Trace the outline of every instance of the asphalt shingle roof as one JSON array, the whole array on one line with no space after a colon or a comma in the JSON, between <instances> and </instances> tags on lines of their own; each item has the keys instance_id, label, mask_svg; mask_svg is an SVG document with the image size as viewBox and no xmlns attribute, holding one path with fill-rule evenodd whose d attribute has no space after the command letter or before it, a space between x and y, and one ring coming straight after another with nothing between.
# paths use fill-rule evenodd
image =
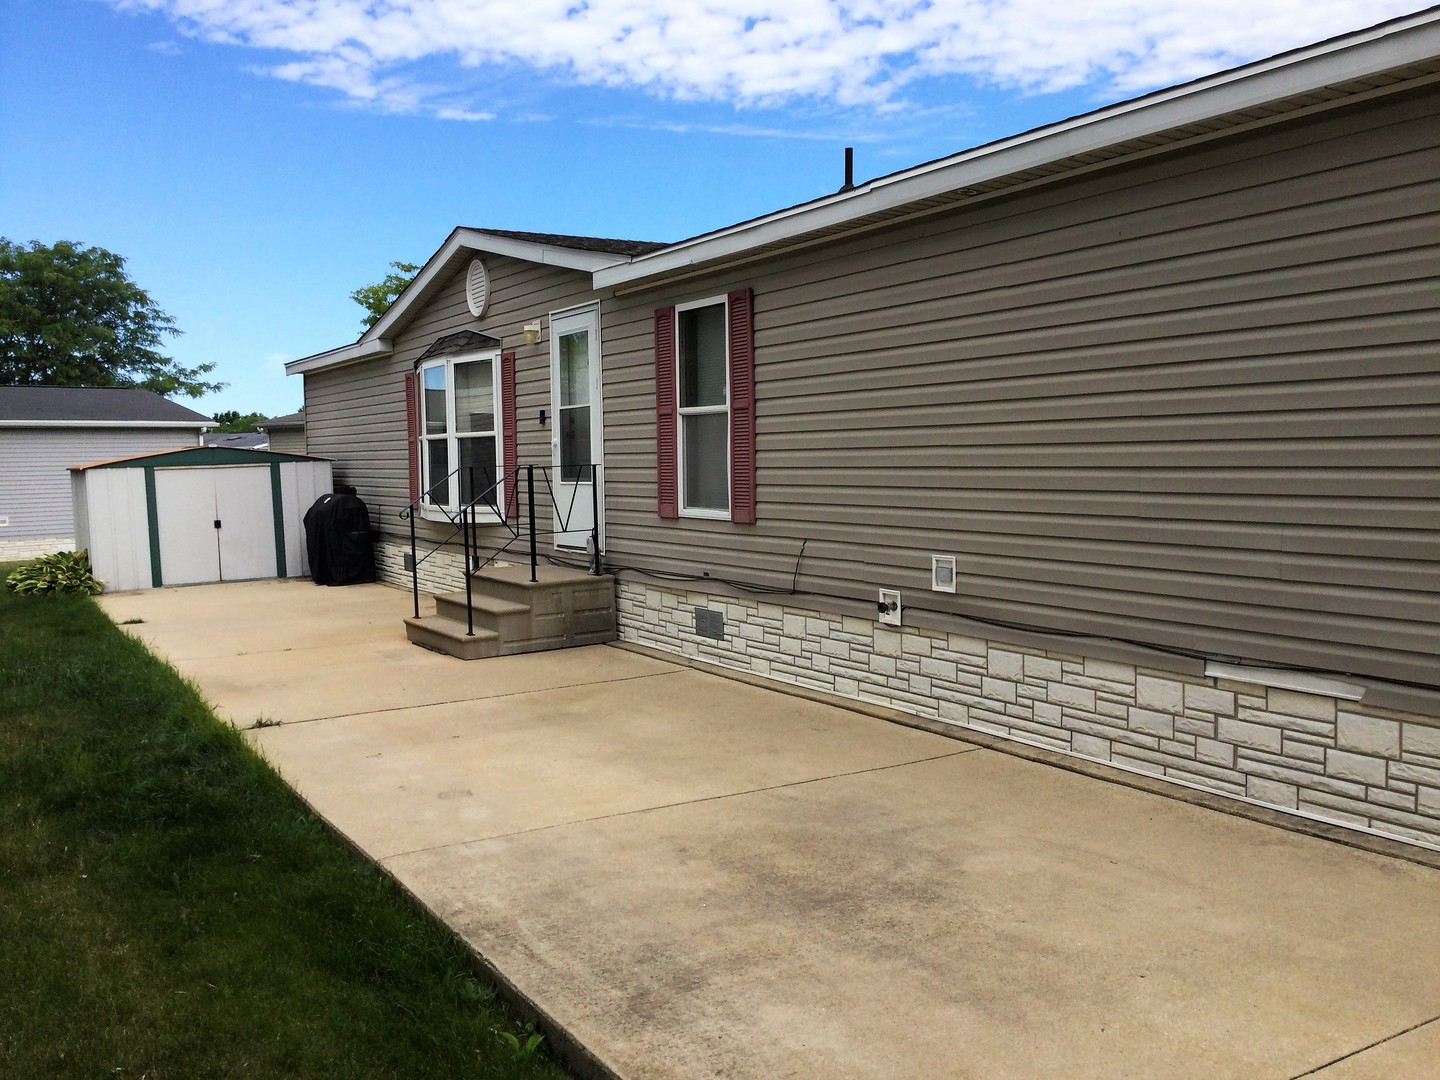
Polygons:
<instances>
[{"instance_id":1,"label":"asphalt shingle roof","mask_svg":"<svg viewBox=\"0 0 1440 1080\"><path fill-rule=\"evenodd\" d=\"M152 422L193 422L196 427L214 422L210 418L149 391L136 388L113 387L99 388L36 386L0 386L0 421L27 421Z\"/></svg>"},{"instance_id":2,"label":"asphalt shingle roof","mask_svg":"<svg viewBox=\"0 0 1440 1080\"><path fill-rule=\"evenodd\" d=\"M665 243L606 238L601 238L517 231L478 227L474 227L475 231L516 240L561 248L631 256L642 255L669 246Z\"/></svg>"}]
</instances>

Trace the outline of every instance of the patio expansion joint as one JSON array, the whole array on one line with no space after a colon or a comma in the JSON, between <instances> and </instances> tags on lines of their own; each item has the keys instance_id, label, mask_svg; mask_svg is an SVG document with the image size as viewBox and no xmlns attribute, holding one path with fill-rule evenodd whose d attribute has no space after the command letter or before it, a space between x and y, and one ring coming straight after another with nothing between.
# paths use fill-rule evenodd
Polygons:
<instances>
[{"instance_id":1,"label":"patio expansion joint","mask_svg":"<svg viewBox=\"0 0 1440 1080\"><path fill-rule=\"evenodd\" d=\"M382 864L407 856L545 832L602 821L690 806L816 784L832 780L876 773L958 757L984 749L977 746L946 753L878 766L830 774L793 781L644 807L526 829L440 844L392 853L376 859Z\"/></svg>"},{"instance_id":2,"label":"patio expansion joint","mask_svg":"<svg viewBox=\"0 0 1440 1080\"><path fill-rule=\"evenodd\" d=\"M1293 1075L1289 1080L1303 1080L1303 1078L1317 1075L1337 1064L1355 1057L1401 1037L1440 1021L1440 1015L1436 1015L1379 1039L1367 1045L1332 1059L1304 1072Z\"/></svg>"},{"instance_id":3,"label":"patio expansion joint","mask_svg":"<svg viewBox=\"0 0 1440 1080\"><path fill-rule=\"evenodd\" d=\"M558 691L593 686L617 684L674 675L676 670L602 679L587 679L573 683L523 689L480 697L469 695L441 701L374 709L365 709L282 722L272 726L286 727L358 717L373 716L469 703L500 701L509 698L542 694Z\"/></svg>"}]
</instances>

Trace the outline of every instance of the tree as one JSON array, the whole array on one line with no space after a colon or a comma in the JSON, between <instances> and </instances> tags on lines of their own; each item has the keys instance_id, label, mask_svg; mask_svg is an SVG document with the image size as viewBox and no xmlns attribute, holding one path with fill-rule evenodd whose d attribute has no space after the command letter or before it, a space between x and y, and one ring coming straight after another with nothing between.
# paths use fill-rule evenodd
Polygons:
<instances>
[{"instance_id":1,"label":"tree","mask_svg":"<svg viewBox=\"0 0 1440 1080\"><path fill-rule=\"evenodd\" d=\"M219 431L225 433L235 433L252 431L260 424L271 418L261 413L244 414L234 410L215 411L212 418L217 422Z\"/></svg>"},{"instance_id":2,"label":"tree","mask_svg":"<svg viewBox=\"0 0 1440 1080\"><path fill-rule=\"evenodd\" d=\"M165 396L183 394L194 397L223 388L224 384L204 381L214 363L186 368L158 351L165 338L180 334L173 322L124 271L124 258L104 249L60 241L49 247L35 240L26 246L0 236L0 385L138 386Z\"/></svg>"},{"instance_id":3,"label":"tree","mask_svg":"<svg viewBox=\"0 0 1440 1080\"><path fill-rule=\"evenodd\" d=\"M415 264L393 260L389 265L394 269L382 281L357 289L350 294L350 298L365 309L368 314L362 319L363 329L367 330L374 325L414 277L420 266Z\"/></svg>"}]
</instances>

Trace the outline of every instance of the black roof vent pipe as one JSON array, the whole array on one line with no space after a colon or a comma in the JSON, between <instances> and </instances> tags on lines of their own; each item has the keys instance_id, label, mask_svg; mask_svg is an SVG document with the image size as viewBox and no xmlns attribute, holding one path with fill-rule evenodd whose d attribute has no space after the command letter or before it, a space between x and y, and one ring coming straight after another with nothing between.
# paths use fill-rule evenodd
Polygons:
<instances>
[{"instance_id":1,"label":"black roof vent pipe","mask_svg":"<svg viewBox=\"0 0 1440 1080\"><path fill-rule=\"evenodd\" d=\"M855 187L854 180L854 147L846 147L844 154L844 181L843 185L839 190L842 192L851 190Z\"/></svg>"}]
</instances>

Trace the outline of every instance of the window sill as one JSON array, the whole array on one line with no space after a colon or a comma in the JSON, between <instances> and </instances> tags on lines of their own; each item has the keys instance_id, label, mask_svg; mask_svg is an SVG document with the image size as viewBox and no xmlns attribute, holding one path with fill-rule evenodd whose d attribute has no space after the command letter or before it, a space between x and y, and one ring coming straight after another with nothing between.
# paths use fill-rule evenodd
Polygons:
<instances>
[{"instance_id":1,"label":"window sill","mask_svg":"<svg viewBox=\"0 0 1440 1080\"><path fill-rule=\"evenodd\" d=\"M446 510L429 506L421 506L419 515L421 519L439 524L458 523L458 510ZM476 509L476 524L482 526L497 526L505 523L498 511L485 507Z\"/></svg>"}]
</instances>

